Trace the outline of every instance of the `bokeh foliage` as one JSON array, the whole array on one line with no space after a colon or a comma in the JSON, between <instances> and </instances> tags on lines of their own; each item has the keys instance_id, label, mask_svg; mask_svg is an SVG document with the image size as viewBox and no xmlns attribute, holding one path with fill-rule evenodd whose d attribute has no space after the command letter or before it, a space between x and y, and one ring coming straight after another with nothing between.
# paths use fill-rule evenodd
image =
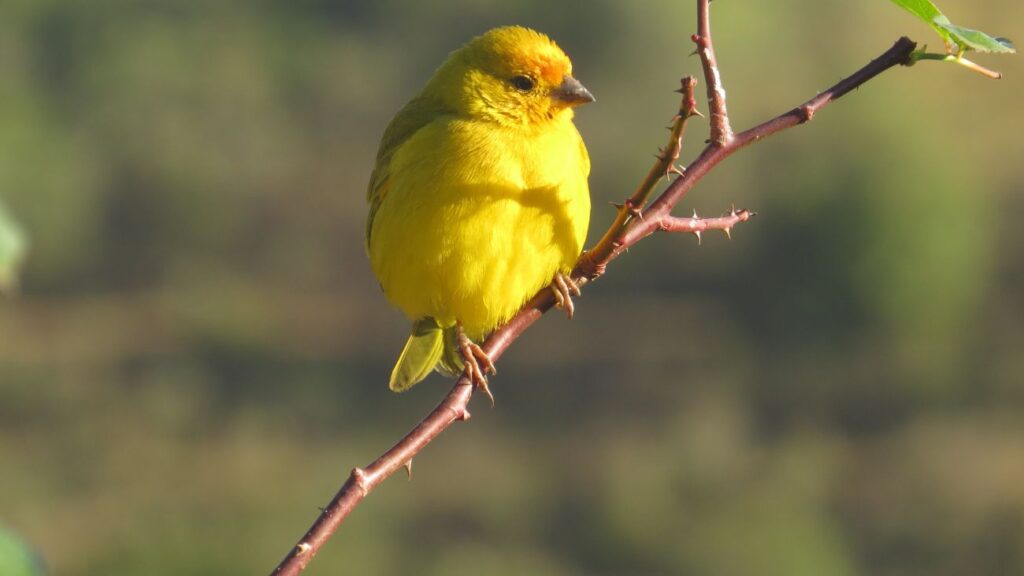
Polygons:
<instances>
[{"instance_id":1,"label":"bokeh foliage","mask_svg":"<svg viewBox=\"0 0 1024 576\"><path fill-rule=\"evenodd\" d=\"M573 56L576 74L599 98L577 116L593 157L594 235L613 217L605 203L623 198L644 173L677 104L677 78L699 70L687 38L694 26L691 1L561 3L448 0L434 3L293 1L284 3L7 0L0 10L0 196L32 241L17 298L0 300L0 519L33 545L54 574L249 574L269 571L355 464L365 464L412 425L447 388L438 378L400 397L386 391L386 376L408 327L380 294L363 255L364 191L379 136L390 116L417 90L448 51L489 26L516 22L547 31ZM731 158L685 202L702 214L726 211L732 202L762 214L727 240L655 237L635 248L581 298L576 321L546 318L509 352L494 383L497 409L474 403L474 420L447 433L417 461L413 482L393 478L362 505L314 563L308 573L425 574L747 574L1000 575L1024 572L1024 245L1019 99L1024 70L1016 57L997 62L1007 78L993 83L953 67L920 64L885 74L801 127ZM879 54L900 34L930 38L888 2L832 3L787 1L715 4L715 38L737 129L787 109ZM1017 1L944 2L943 9L986 30L1021 20ZM692 123L687 151L697 149L701 125Z\"/></svg>"}]
</instances>

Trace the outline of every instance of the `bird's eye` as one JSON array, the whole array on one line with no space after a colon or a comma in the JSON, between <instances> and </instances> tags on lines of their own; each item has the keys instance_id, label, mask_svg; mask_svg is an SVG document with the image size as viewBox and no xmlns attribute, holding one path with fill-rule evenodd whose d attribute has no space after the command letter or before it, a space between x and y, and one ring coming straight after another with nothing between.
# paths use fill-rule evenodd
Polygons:
<instances>
[{"instance_id":1,"label":"bird's eye","mask_svg":"<svg viewBox=\"0 0 1024 576\"><path fill-rule=\"evenodd\" d=\"M531 90L535 87L535 81L528 76L524 75L516 76L511 79L511 84L517 89L521 91L527 92Z\"/></svg>"}]
</instances>

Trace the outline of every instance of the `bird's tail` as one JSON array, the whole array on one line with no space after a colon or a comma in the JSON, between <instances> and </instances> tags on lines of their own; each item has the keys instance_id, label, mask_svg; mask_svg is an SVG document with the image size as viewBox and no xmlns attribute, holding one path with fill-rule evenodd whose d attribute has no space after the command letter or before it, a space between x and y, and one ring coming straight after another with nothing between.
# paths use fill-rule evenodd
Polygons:
<instances>
[{"instance_id":1,"label":"bird's tail","mask_svg":"<svg viewBox=\"0 0 1024 576\"><path fill-rule=\"evenodd\" d=\"M436 368L447 374L456 373L462 369L461 360L456 352L454 327L443 328L432 318L425 318L413 322L412 332L392 372L389 384L391 391L404 392L428 376L431 371Z\"/></svg>"}]
</instances>

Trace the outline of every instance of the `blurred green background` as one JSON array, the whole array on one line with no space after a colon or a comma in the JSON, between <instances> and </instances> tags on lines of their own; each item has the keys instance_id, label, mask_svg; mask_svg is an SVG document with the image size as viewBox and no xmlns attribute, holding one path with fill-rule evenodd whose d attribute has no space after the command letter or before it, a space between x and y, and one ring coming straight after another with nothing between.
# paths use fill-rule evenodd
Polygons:
<instances>
[{"instance_id":1,"label":"blurred green background","mask_svg":"<svg viewBox=\"0 0 1024 576\"><path fill-rule=\"evenodd\" d=\"M0 197L31 241L17 296L0 299L0 521L33 545L53 575L260 574L272 569L355 465L365 465L413 425L449 387L437 376L401 397L388 392L385 380L409 327L376 286L363 252L364 193L380 133L394 112L418 90L449 51L489 27L513 22L535 27L557 38L598 100L577 115L593 159L593 241L613 217L606 203L625 197L648 168L678 102L678 78L700 70L687 36L695 29L693 1L550 3L545 1L449 0L438 2L240 2L5 0L0 7ZM996 83L954 66L929 63L889 72L820 114L814 122L745 151L719 167L680 208L718 215L734 203L762 214L726 239L656 236L636 247L581 297L576 321L546 317L501 359L495 410L475 399L473 421L447 432L417 460L414 479L391 478L360 507L313 563L308 574L538 575L1003 575L1024 573L1024 232L1021 57L976 57L1007 75ZM715 37L735 127L742 128L792 107L867 62L903 34L941 49L933 32L886 1L833 3L787 0L715 3ZM954 22L1022 40L1018 0L945 0L941 6ZM691 156L704 136L704 122L694 122L686 149Z\"/></svg>"}]
</instances>

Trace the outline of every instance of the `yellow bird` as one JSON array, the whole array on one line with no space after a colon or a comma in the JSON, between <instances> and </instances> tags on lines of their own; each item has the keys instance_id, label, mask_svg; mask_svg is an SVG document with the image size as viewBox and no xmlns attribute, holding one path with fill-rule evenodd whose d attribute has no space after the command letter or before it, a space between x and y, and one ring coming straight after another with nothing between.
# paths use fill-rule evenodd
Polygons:
<instances>
[{"instance_id":1,"label":"yellow bird","mask_svg":"<svg viewBox=\"0 0 1024 576\"><path fill-rule=\"evenodd\" d=\"M523 27L501 27L475 38L449 55L420 93L400 110L384 131L368 190L367 249L373 269L386 296L413 321L412 332L391 375L390 389L404 392L435 369L454 375L467 368L474 383L490 396L484 372L494 372L493 363L476 343L513 316L534 293L550 284L560 304L571 317L571 295L579 292L567 275L580 256L590 220L589 156L573 121L573 107L595 100L588 90L571 75L572 63L560 48L545 35Z\"/></svg>"}]
</instances>

